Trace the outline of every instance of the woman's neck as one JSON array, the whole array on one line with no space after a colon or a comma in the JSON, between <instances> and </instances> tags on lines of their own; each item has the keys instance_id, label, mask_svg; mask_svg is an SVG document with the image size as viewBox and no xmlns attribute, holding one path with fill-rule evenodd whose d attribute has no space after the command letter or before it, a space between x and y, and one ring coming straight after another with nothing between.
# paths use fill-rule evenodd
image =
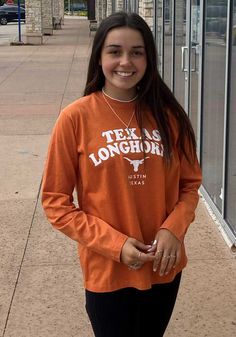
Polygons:
<instances>
[{"instance_id":1,"label":"woman's neck","mask_svg":"<svg viewBox=\"0 0 236 337\"><path fill-rule=\"evenodd\" d=\"M109 98L116 101L124 103L128 103L134 101L137 97L136 93L133 93L129 95L120 94L113 95L115 94L110 94L108 90L104 87L102 89L103 96L104 95Z\"/></svg>"}]
</instances>

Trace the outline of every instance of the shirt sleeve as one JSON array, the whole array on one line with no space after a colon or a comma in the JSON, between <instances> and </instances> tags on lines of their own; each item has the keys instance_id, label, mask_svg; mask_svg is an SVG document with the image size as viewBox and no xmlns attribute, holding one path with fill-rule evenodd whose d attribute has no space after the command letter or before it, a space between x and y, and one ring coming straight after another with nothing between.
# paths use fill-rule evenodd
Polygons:
<instances>
[{"instance_id":1,"label":"shirt sleeve","mask_svg":"<svg viewBox=\"0 0 236 337\"><path fill-rule=\"evenodd\" d=\"M199 195L198 190L201 184L202 180L202 176L200 166L196 155L192 162L188 161L183 153L178 153L179 161L178 159L179 164L173 164L173 166L169 171L169 177L166 188L167 208L167 213L168 215L161 227L169 230L182 242L189 226L193 221L195 217L195 210L197 206L199 199ZM174 195L171 185L175 179L179 179L179 190L177 191L178 195ZM186 150L190 152L189 150L189 146L186 145Z\"/></svg>"},{"instance_id":2,"label":"shirt sleeve","mask_svg":"<svg viewBox=\"0 0 236 337\"><path fill-rule=\"evenodd\" d=\"M178 201L164 222L161 227L169 230L182 242L189 226L193 221L195 217L195 210L197 206L199 198L198 190L201 184L201 171L196 158L195 164L189 164L186 159L182 159L180 167L181 173L180 172L179 191L179 196Z\"/></svg>"},{"instance_id":3,"label":"shirt sleeve","mask_svg":"<svg viewBox=\"0 0 236 337\"><path fill-rule=\"evenodd\" d=\"M48 154L43 177L42 192L42 204L45 212L48 219L55 228L59 230L72 239L100 254L119 262L121 250L123 245L127 239L127 236L117 230L101 219L91 214L87 214L81 209L75 206L73 199L73 193L79 173L79 169L78 160L79 156L75 130L71 117L63 111L57 121L53 131L49 147Z\"/></svg>"}]
</instances>

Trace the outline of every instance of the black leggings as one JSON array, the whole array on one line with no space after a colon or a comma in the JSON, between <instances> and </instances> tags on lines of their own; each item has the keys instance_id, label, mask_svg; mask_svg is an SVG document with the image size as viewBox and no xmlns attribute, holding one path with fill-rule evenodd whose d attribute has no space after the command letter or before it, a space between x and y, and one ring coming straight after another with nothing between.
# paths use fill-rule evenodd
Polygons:
<instances>
[{"instance_id":1,"label":"black leggings","mask_svg":"<svg viewBox=\"0 0 236 337\"><path fill-rule=\"evenodd\" d=\"M181 276L180 272L171 283L159 284L153 285L151 289L142 291L134 288L126 288L112 292L104 293L96 293L86 290L86 309L92 325L95 337L162 337L165 331L171 316L175 303L179 287Z\"/></svg>"}]
</instances>

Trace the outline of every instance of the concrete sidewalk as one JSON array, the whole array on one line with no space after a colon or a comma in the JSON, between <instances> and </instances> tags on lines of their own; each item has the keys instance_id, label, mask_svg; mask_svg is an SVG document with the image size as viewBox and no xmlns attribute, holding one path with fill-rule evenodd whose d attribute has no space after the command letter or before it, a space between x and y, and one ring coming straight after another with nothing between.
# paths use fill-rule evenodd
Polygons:
<instances>
[{"instance_id":1,"label":"concrete sidewalk","mask_svg":"<svg viewBox=\"0 0 236 337\"><path fill-rule=\"evenodd\" d=\"M88 21L83 19L71 19L67 18L62 30L54 31L54 36L46 37L43 46L0 46L0 91L1 95L0 108L0 156L1 160L0 171L1 186L0 193L0 213L1 217L0 234L0 337L93 337L88 319L85 313L83 284L76 249L76 244L51 228L44 216L40 203L40 184L50 133L61 108L81 95L86 77L86 71L92 38L89 36ZM195 222L191 227L186 238L189 260L189 264L184 273L180 292L174 314L165 337L232 337L236 332L236 258L230 251L201 201L199 205Z\"/></svg>"}]
</instances>

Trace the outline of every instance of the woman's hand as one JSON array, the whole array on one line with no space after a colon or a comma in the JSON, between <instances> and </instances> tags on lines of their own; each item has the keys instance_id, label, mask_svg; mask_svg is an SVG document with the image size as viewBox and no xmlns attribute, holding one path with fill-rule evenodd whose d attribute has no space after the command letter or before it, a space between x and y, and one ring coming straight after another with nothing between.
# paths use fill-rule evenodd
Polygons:
<instances>
[{"instance_id":1,"label":"woman's hand","mask_svg":"<svg viewBox=\"0 0 236 337\"><path fill-rule=\"evenodd\" d=\"M152 249L149 250L151 253L156 247L155 252L155 259L153 265L153 271L156 271L159 266L159 272L160 276L167 274L180 262L181 256L181 243L169 230L165 229L160 229L157 234L155 238L155 246L157 247L152 246Z\"/></svg>"},{"instance_id":2,"label":"woman's hand","mask_svg":"<svg viewBox=\"0 0 236 337\"><path fill-rule=\"evenodd\" d=\"M121 262L128 266L131 269L140 269L143 265L145 263L150 261L154 261L155 255L154 257L154 253L150 252L151 253L147 252L151 247L151 245L146 245L139 241L133 238L128 238L122 248L121 255Z\"/></svg>"}]
</instances>

